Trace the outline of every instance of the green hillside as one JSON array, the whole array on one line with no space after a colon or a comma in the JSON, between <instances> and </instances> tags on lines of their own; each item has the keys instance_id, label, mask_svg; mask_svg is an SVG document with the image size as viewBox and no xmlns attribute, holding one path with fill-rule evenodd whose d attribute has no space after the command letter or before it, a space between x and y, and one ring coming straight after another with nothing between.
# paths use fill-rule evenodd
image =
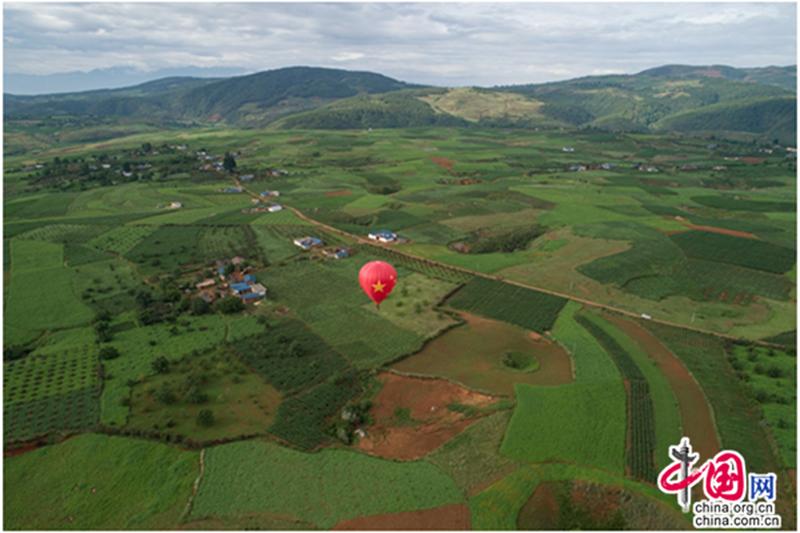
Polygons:
<instances>
[{"instance_id":1,"label":"green hillside","mask_svg":"<svg viewBox=\"0 0 800 533\"><path fill-rule=\"evenodd\" d=\"M701 66L675 65L668 65L644 71L638 74L645 76L662 76L674 78L722 78L730 80L752 83L759 83L779 86L797 92L797 71L796 66L779 67L775 66L760 68L747 68L741 69L723 65Z\"/></svg>"},{"instance_id":2,"label":"green hillside","mask_svg":"<svg viewBox=\"0 0 800 533\"><path fill-rule=\"evenodd\" d=\"M757 132L765 134L770 138L776 138L784 142L796 143L797 118L797 106L796 99L791 97L747 99L717 104L702 108L683 112L665 118L650 126L654 132L691 131Z\"/></svg>"}]
</instances>

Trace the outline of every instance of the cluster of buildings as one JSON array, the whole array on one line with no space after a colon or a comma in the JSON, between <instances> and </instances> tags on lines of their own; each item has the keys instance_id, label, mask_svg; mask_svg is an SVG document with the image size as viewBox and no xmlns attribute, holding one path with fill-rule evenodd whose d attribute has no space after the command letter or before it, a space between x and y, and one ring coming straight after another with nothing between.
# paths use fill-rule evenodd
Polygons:
<instances>
[{"instance_id":1,"label":"cluster of buildings","mask_svg":"<svg viewBox=\"0 0 800 533\"><path fill-rule=\"evenodd\" d=\"M283 210L283 205L275 203L271 203L252 208L246 208L241 210L242 213L272 212L277 212ZM259 203L258 199L253 199L251 203Z\"/></svg>"},{"instance_id":2,"label":"cluster of buildings","mask_svg":"<svg viewBox=\"0 0 800 533\"><path fill-rule=\"evenodd\" d=\"M217 298L225 296L237 296L245 303L253 303L265 296L267 291L266 287L259 283L256 277L252 274L253 268L244 266L245 262L244 258L238 256L228 260L221 260L216 262L218 268L217 273L222 284L218 286L218 281L212 277L195 284L195 288L198 292L197 297L201 298L210 304ZM231 264L235 265L233 271L226 275L225 270ZM224 282L230 282L229 286Z\"/></svg>"},{"instance_id":3,"label":"cluster of buildings","mask_svg":"<svg viewBox=\"0 0 800 533\"><path fill-rule=\"evenodd\" d=\"M618 165L613 163L604 163L600 165L589 166L581 165L573 165L569 170L575 171L598 170L602 169L609 170L618 168Z\"/></svg>"}]
</instances>

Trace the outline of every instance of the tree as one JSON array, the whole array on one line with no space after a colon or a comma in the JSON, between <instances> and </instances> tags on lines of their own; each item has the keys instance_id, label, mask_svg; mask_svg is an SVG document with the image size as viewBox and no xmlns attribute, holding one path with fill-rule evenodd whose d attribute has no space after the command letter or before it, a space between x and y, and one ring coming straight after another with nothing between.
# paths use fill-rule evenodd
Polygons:
<instances>
[{"instance_id":1,"label":"tree","mask_svg":"<svg viewBox=\"0 0 800 533\"><path fill-rule=\"evenodd\" d=\"M167 382L163 382L161 386L158 388L154 394L154 398L163 405L168 405L175 402L176 398L174 393L171 388Z\"/></svg>"},{"instance_id":2,"label":"tree","mask_svg":"<svg viewBox=\"0 0 800 533\"><path fill-rule=\"evenodd\" d=\"M152 361L151 367L155 372L160 373L167 373L169 370L169 363L167 359L163 356L159 356Z\"/></svg>"},{"instance_id":3,"label":"tree","mask_svg":"<svg viewBox=\"0 0 800 533\"><path fill-rule=\"evenodd\" d=\"M198 412L196 419L196 423L201 426L205 427L209 427L214 424L214 419L213 412L209 409L203 409Z\"/></svg>"},{"instance_id":4,"label":"tree","mask_svg":"<svg viewBox=\"0 0 800 533\"><path fill-rule=\"evenodd\" d=\"M152 146L151 143L147 142L146 142L142 144L142 151L145 152L149 152L152 150Z\"/></svg>"},{"instance_id":5,"label":"tree","mask_svg":"<svg viewBox=\"0 0 800 533\"><path fill-rule=\"evenodd\" d=\"M219 311L225 314L231 314L242 311L244 309L244 305L242 301L238 298L234 296L230 296L219 300L216 306Z\"/></svg>"},{"instance_id":6,"label":"tree","mask_svg":"<svg viewBox=\"0 0 800 533\"><path fill-rule=\"evenodd\" d=\"M208 395L202 391L198 386L192 386L189 390L186 397L189 402L193 404L201 404L208 400Z\"/></svg>"},{"instance_id":7,"label":"tree","mask_svg":"<svg viewBox=\"0 0 800 533\"><path fill-rule=\"evenodd\" d=\"M229 263L224 267L223 272L223 276L227 277L232 274L235 270L235 266L233 263Z\"/></svg>"},{"instance_id":8,"label":"tree","mask_svg":"<svg viewBox=\"0 0 800 533\"><path fill-rule=\"evenodd\" d=\"M236 161L234 157L231 153L227 153L223 161L223 167L226 171L231 172L236 168Z\"/></svg>"},{"instance_id":9,"label":"tree","mask_svg":"<svg viewBox=\"0 0 800 533\"><path fill-rule=\"evenodd\" d=\"M109 360L114 359L120 356L119 351L115 347L109 346L105 346L99 351L99 356L101 360Z\"/></svg>"},{"instance_id":10,"label":"tree","mask_svg":"<svg viewBox=\"0 0 800 533\"><path fill-rule=\"evenodd\" d=\"M125 172L130 172L131 170L131 166L130 162L127 162L127 161L123 163L122 170Z\"/></svg>"},{"instance_id":11,"label":"tree","mask_svg":"<svg viewBox=\"0 0 800 533\"><path fill-rule=\"evenodd\" d=\"M202 315L207 313L211 310L211 306L204 299L200 297L196 297L191 300L190 308L193 315L197 316Z\"/></svg>"}]
</instances>

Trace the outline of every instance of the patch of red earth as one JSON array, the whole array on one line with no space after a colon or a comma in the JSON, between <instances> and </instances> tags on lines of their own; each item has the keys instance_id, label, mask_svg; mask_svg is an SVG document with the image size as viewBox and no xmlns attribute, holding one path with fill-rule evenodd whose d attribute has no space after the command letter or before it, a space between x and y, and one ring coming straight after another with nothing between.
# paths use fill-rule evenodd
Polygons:
<instances>
[{"instance_id":1,"label":"patch of red earth","mask_svg":"<svg viewBox=\"0 0 800 533\"><path fill-rule=\"evenodd\" d=\"M735 236L752 239L757 239L759 238L749 233L726 229L714 227L698 225L691 224L683 224L686 226L693 229L725 234Z\"/></svg>"},{"instance_id":2,"label":"patch of red earth","mask_svg":"<svg viewBox=\"0 0 800 533\"><path fill-rule=\"evenodd\" d=\"M341 190L339 191L332 191L326 192L327 197L328 196L336 196L351 195L352 193L351 191L347 190Z\"/></svg>"},{"instance_id":3,"label":"patch of red earth","mask_svg":"<svg viewBox=\"0 0 800 533\"><path fill-rule=\"evenodd\" d=\"M587 288L582 285L579 284L578 287L583 290L586 294L591 295L591 293Z\"/></svg>"},{"instance_id":4,"label":"patch of red earth","mask_svg":"<svg viewBox=\"0 0 800 533\"><path fill-rule=\"evenodd\" d=\"M653 228L657 231L661 233L666 235L670 235L675 234L682 233L685 231L671 231L663 230L659 228Z\"/></svg>"},{"instance_id":5,"label":"patch of red earth","mask_svg":"<svg viewBox=\"0 0 800 533\"><path fill-rule=\"evenodd\" d=\"M455 162L451 160L444 158L429 156L430 160L446 169L446 170L450 170L455 164Z\"/></svg>"},{"instance_id":6,"label":"patch of red earth","mask_svg":"<svg viewBox=\"0 0 800 533\"><path fill-rule=\"evenodd\" d=\"M454 504L433 509L421 510L354 518L340 521L332 530L354 530L367 531L390 530L410 530L414 531L435 530L461 531L470 529L470 516L468 504Z\"/></svg>"},{"instance_id":7,"label":"patch of red earth","mask_svg":"<svg viewBox=\"0 0 800 533\"><path fill-rule=\"evenodd\" d=\"M701 458L710 458L720 451L720 446L717 440L711 410L701 390L688 371L678 359L649 333L630 321L614 316L605 315L606 319L617 327L638 344L655 362L670 384L678 402L681 414L681 423L683 435L689 437L695 452L700 454Z\"/></svg>"},{"instance_id":8,"label":"patch of red earth","mask_svg":"<svg viewBox=\"0 0 800 533\"><path fill-rule=\"evenodd\" d=\"M551 240L555 240L559 238L557 235L553 234L546 234L547 238Z\"/></svg>"},{"instance_id":9,"label":"patch of red earth","mask_svg":"<svg viewBox=\"0 0 800 533\"><path fill-rule=\"evenodd\" d=\"M797 473L796 469L792 468L787 468L786 471L789 476L790 481L792 485L795 496L797 495Z\"/></svg>"},{"instance_id":10,"label":"patch of red earth","mask_svg":"<svg viewBox=\"0 0 800 533\"><path fill-rule=\"evenodd\" d=\"M767 160L764 158L744 157L742 160L747 163L754 164L758 164L762 163Z\"/></svg>"},{"instance_id":11,"label":"patch of red earth","mask_svg":"<svg viewBox=\"0 0 800 533\"><path fill-rule=\"evenodd\" d=\"M614 487L598 485L594 483L581 480L574 480L571 492L571 497L574 504L588 512L597 525L604 523L611 519L621 505L620 491Z\"/></svg>"},{"instance_id":12,"label":"patch of red earth","mask_svg":"<svg viewBox=\"0 0 800 533\"><path fill-rule=\"evenodd\" d=\"M220 117L220 115L219 114L215 114L210 117L209 117L208 121L211 122L217 121Z\"/></svg>"},{"instance_id":13,"label":"patch of red earth","mask_svg":"<svg viewBox=\"0 0 800 533\"><path fill-rule=\"evenodd\" d=\"M455 403L480 408L496 403L498 398L470 391L446 380L408 377L392 373L383 373L384 384L374 401L373 413L375 424L364 429L368 437L359 440L358 448L368 454L395 460L413 460L428 454L465 429L480 418L466 418L464 414L448 410L446 404ZM410 409L409 422L398 425L395 415L395 408Z\"/></svg>"},{"instance_id":14,"label":"patch of red earth","mask_svg":"<svg viewBox=\"0 0 800 533\"><path fill-rule=\"evenodd\" d=\"M43 447L47 445L46 440L40 439L42 440L33 441L25 443L22 447L14 449L8 450L4 450L3 454L3 458L10 458L19 456L32 451ZM57 443L64 442L69 439L75 435L69 435Z\"/></svg>"},{"instance_id":15,"label":"patch of red earth","mask_svg":"<svg viewBox=\"0 0 800 533\"><path fill-rule=\"evenodd\" d=\"M519 530L558 530L558 519L560 507L553 494L551 482L542 482L537 486L532 495L523 505L520 509L516 522Z\"/></svg>"},{"instance_id":16,"label":"patch of red earth","mask_svg":"<svg viewBox=\"0 0 800 533\"><path fill-rule=\"evenodd\" d=\"M722 78L724 77L719 70L706 70L704 71L700 71L701 74L703 74L708 77L713 78Z\"/></svg>"}]
</instances>

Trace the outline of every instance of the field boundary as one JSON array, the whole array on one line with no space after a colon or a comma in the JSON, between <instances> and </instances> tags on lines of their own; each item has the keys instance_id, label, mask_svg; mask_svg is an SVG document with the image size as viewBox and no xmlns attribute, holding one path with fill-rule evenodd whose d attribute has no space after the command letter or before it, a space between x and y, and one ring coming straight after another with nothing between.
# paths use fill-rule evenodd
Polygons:
<instances>
[{"instance_id":1,"label":"field boundary","mask_svg":"<svg viewBox=\"0 0 800 533\"><path fill-rule=\"evenodd\" d=\"M183 512L179 518L177 523L181 524L191 510L191 506L195 497L202 477L204 473L204 457L206 450L204 447L199 454L199 462L200 472L194 483L192 493L185 507Z\"/></svg>"}]
</instances>

